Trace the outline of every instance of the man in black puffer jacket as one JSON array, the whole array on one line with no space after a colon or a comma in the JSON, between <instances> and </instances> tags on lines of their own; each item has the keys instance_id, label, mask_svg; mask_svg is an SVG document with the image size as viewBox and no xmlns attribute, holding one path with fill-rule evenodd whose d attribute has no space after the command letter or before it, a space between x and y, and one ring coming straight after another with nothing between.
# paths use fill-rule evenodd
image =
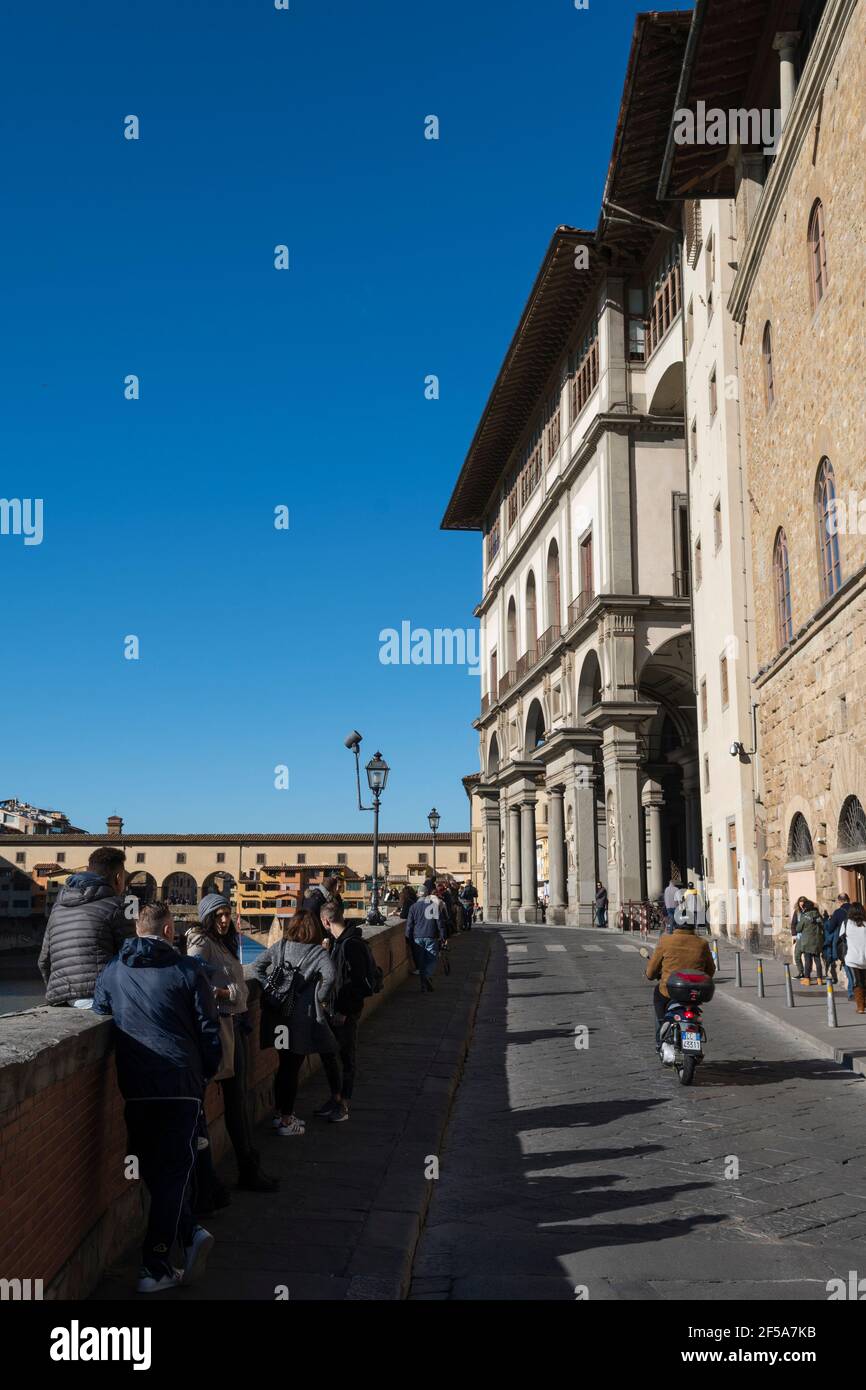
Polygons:
<instances>
[{"instance_id":1,"label":"man in black puffer jacket","mask_svg":"<svg viewBox=\"0 0 866 1390\"><path fill-rule=\"evenodd\" d=\"M118 847L101 847L90 855L87 872L72 875L60 891L47 925L38 962L46 987L46 1002L51 1005L90 1004L98 974L119 950L123 940L135 932L135 923L124 915L125 855Z\"/></svg>"}]
</instances>

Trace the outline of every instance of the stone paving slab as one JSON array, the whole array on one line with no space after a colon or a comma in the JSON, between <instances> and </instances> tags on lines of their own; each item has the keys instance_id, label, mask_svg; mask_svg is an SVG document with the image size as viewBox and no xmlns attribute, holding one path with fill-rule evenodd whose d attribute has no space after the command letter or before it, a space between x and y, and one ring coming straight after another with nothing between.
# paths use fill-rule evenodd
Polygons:
<instances>
[{"instance_id":1,"label":"stone paving slab","mask_svg":"<svg viewBox=\"0 0 866 1390\"><path fill-rule=\"evenodd\" d=\"M304 1138L280 1139L265 1125L256 1136L264 1170L282 1179L278 1194L233 1193L231 1206L201 1220L217 1239L204 1278L197 1286L157 1297L172 1300L273 1300L282 1286L292 1299L392 1300L406 1296L412 1258L433 1183L424 1174L428 1157L439 1155L453 1095L458 1084L483 982L492 938L487 931L472 930L451 942L452 973L447 977L438 972L433 995L421 995L417 979L410 976L360 1028L357 1088L348 1124L334 1125L318 1121L310 1114L328 1095L320 1072L300 1089L297 1112L308 1121ZM97 1300L133 1300L138 1251L132 1251L109 1271L92 1297ZM235 1161L229 1156L220 1167L221 1178L232 1187Z\"/></svg>"}]
</instances>

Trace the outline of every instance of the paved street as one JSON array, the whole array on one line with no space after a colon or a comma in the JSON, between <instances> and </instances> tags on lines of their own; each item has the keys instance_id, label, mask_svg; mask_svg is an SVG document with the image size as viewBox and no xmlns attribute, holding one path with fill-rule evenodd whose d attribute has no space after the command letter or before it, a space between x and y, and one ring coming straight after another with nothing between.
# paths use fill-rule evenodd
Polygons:
<instances>
[{"instance_id":1,"label":"paved street","mask_svg":"<svg viewBox=\"0 0 866 1390\"><path fill-rule=\"evenodd\" d=\"M590 1299L826 1300L826 1280L858 1269L866 1275L866 1087L863 1080L733 1001L718 996L707 1008L708 1056L693 1087L684 1089L653 1053L651 993L636 946L614 933L539 927L497 929L469 1055L447 1132L441 1170L415 1259L410 1298L575 1299L575 1286L586 1286ZM588 1049L575 1049L575 1027L588 1028ZM724 1178L729 1155L739 1162L739 1178Z\"/></svg>"}]
</instances>

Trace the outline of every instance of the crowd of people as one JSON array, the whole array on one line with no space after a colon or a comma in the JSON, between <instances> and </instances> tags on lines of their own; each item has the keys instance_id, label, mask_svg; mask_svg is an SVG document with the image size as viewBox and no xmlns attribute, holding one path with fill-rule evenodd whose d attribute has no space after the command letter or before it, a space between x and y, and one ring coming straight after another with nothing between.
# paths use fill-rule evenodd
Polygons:
<instances>
[{"instance_id":1,"label":"crowd of people","mask_svg":"<svg viewBox=\"0 0 866 1390\"><path fill-rule=\"evenodd\" d=\"M198 919L181 939L168 901L140 905L126 893L125 855L118 846L95 849L85 872L73 874L61 890L48 923L39 960L49 1005L87 1008L113 1019L118 1086L124 1099L130 1150L151 1199L137 1285L141 1293L161 1292L197 1281L215 1240L198 1218L229 1204L232 1196L215 1172L204 1098L211 1081L221 1084L226 1132L237 1163L239 1187L250 1192L273 1193L280 1183L264 1171L254 1141L248 1094L250 1020L248 987L229 899L220 893L208 893L198 906ZM294 1112L303 1061L318 1054L330 1094L313 1115L322 1122L345 1123L349 1118L357 1074L357 1030L366 1000L383 988L383 977L359 926L346 922L338 874L310 888L299 911L273 925L268 943L251 968L261 986L260 1047L277 1049L273 1130L277 1137L303 1138L307 1124ZM431 976L451 934L470 928L477 909L477 890L448 876L402 891L397 911L423 992L433 992ZM183 1250L181 1269L172 1262L178 1241Z\"/></svg>"},{"instance_id":2,"label":"crowd of people","mask_svg":"<svg viewBox=\"0 0 866 1390\"><path fill-rule=\"evenodd\" d=\"M838 980L838 966L842 966L846 973L848 999L855 1001L857 1013L866 1013L866 912L860 903L851 901L848 894L838 894L833 912L822 910L806 896L798 897L791 919L791 931L795 966L798 981L810 985L814 969L816 982L823 985L825 977L835 984Z\"/></svg>"}]
</instances>

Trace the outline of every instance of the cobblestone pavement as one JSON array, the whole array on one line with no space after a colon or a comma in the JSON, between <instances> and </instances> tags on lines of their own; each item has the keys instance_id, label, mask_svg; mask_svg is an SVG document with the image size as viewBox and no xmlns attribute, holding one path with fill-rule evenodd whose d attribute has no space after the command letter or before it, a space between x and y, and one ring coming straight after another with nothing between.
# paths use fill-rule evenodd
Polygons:
<instances>
[{"instance_id":1,"label":"cobblestone pavement","mask_svg":"<svg viewBox=\"0 0 866 1390\"><path fill-rule=\"evenodd\" d=\"M704 1012L710 1041L694 1087L684 1088L654 1055L651 992L637 948L614 933L539 927L501 927L496 935L471 1047L444 1144L439 1178L416 1255L410 1297L429 1299L572 1299L583 1285L590 1299L827 1300L826 1281L866 1266L866 1081L718 995ZM577 1026L589 1029L586 1051L574 1046ZM733 1159L739 1163L739 1178L725 1178Z\"/></svg>"}]
</instances>

